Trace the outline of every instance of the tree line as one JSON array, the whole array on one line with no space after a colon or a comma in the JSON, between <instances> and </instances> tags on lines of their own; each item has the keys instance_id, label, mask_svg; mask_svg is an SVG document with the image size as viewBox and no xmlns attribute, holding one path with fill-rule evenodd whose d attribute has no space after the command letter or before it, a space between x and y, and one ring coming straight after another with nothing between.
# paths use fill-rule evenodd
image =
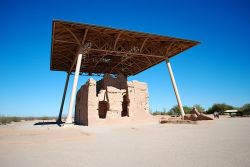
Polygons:
<instances>
[{"instance_id":1,"label":"tree line","mask_svg":"<svg viewBox=\"0 0 250 167\"><path fill-rule=\"evenodd\" d=\"M196 107L197 110L202 113L207 114L214 114L212 113L217 112L222 115L225 110L236 110L240 111L243 115L250 115L250 103L244 104L244 105L240 107L235 107L237 106L230 105L223 103L217 103L215 104L214 104L206 110L200 105L195 105L191 107L189 106L183 106L184 112L187 114L189 114L193 107ZM152 112L152 111L150 112L154 115L180 115L180 111L178 106L176 105L169 110L167 111L164 107L162 111L157 110Z\"/></svg>"}]
</instances>

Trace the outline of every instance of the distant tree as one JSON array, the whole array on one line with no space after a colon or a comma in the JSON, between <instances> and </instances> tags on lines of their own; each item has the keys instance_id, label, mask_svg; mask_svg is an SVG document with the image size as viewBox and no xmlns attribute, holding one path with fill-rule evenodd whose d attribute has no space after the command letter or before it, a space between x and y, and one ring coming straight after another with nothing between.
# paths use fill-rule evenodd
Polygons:
<instances>
[{"instance_id":1,"label":"distant tree","mask_svg":"<svg viewBox=\"0 0 250 167\"><path fill-rule=\"evenodd\" d=\"M179 106L176 105L174 106L169 110L168 114L171 115L180 115L180 111ZM183 106L184 111L186 114L190 113L191 109L191 108L187 106Z\"/></svg>"},{"instance_id":2,"label":"distant tree","mask_svg":"<svg viewBox=\"0 0 250 167\"><path fill-rule=\"evenodd\" d=\"M244 105L238 110L240 111L244 114L242 115L250 115L250 103Z\"/></svg>"},{"instance_id":3,"label":"distant tree","mask_svg":"<svg viewBox=\"0 0 250 167\"><path fill-rule=\"evenodd\" d=\"M214 114L212 113L217 112L221 114L226 110L230 110L236 108L234 107L233 106L222 103L218 103L216 104L215 104L211 107L208 109L206 113L209 114Z\"/></svg>"},{"instance_id":4,"label":"distant tree","mask_svg":"<svg viewBox=\"0 0 250 167\"><path fill-rule=\"evenodd\" d=\"M205 111L205 109L200 105L197 104L192 107L195 107L200 113L204 113Z\"/></svg>"},{"instance_id":5,"label":"distant tree","mask_svg":"<svg viewBox=\"0 0 250 167\"><path fill-rule=\"evenodd\" d=\"M168 112L169 115L179 115L180 113L180 111L177 105L175 106L173 106Z\"/></svg>"},{"instance_id":6,"label":"distant tree","mask_svg":"<svg viewBox=\"0 0 250 167\"><path fill-rule=\"evenodd\" d=\"M190 114L190 112L192 109L192 107L184 106L183 107L185 114Z\"/></svg>"}]
</instances>

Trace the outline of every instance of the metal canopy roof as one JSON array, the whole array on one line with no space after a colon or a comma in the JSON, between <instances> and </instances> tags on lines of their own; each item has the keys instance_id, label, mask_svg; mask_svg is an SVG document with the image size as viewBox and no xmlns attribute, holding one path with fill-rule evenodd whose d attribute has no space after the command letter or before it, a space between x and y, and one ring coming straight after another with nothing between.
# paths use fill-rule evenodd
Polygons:
<instances>
[{"instance_id":1,"label":"metal canopy roof","mask_svg":"<svg viewBox=\"0 0 250 167\"><path fill-rule=\"evenodd\" d=\"M55 20L53 22L50 70L72 72L75 70L76 58L80 48L85 48L86 53L83 58L80 70L81 73L86 73L87 75L108 73L113 74L122 74L127 76L134 75L147 69L165 60L172 57L189 48L198 44L200 42L188 40L170 37L151 34L138 32L130 31L98 26Z\"/></svg>"}]
</instances>

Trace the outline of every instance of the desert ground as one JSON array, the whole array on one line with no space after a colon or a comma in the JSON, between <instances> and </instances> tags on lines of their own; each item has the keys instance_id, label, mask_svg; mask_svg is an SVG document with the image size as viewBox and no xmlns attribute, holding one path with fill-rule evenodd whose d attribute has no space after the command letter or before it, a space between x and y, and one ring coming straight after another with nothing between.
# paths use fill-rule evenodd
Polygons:
<instances>
[{"instance_id":1,"label":"desert ground","mask_svg":"<svg viewBox=\"0 0 250 167\"><path fill-rule=\"evenodd\" d=\"M250 118L222 118L211 121L205 121L194 124L160 124L156 121L152 121L140 123L130 122L118 124L100 125L91 127L81 126L64 126L60 127L56 125L34 125L37 121L27 121L0 126L0 167L24 167L31 166L42 167L46 166L75 167L129 167L164 167L168 166L173 167L204 167L237 167L250 166Z\"/></svg>"}]
</instances>

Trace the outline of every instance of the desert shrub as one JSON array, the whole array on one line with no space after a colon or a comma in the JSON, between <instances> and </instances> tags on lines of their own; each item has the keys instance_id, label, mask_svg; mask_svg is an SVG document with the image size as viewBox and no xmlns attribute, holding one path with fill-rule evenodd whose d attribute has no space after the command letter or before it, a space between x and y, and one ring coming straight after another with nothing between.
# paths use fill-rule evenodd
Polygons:
<instances>
[{"instance_id":1,"label":"desert shrub","mask_svg":"<svg viewBox=\"0 0 250 167\"><path fill-rule=\"evenodd\" d=\"M45 116L41 117L41 120L50 120L52 118Z\"/></svg>"},{"instance_id":2,"label":"desert shrub","mask_svg":"<svg viewBox=\"0 0 250 167\"><path fill-rule=\"evenodd\" d=\"M163 108L163 110L162 111L158 110L156 110L153 112L150 113L153 115L169 115L169 112L165 109L167 108Z\"/></svg>"},{"instance_id":3,"label":"desert shrub","mask_svg":"<svg viewBox=\"0 0 250 167\"><path fill-rule=\"evenodd\" d=\"M0 124L6 124L10 123L10 120L3 116L0 116Z\"/></svg>"},{"instance_id":4,"label":"desert shrub","mask_svg":"<svg viewBox=\"0 0 250 167\"><path fill-rule=\"evenodd\" d=\"M21 120L21 118L19 117L10 117L10 120L13 122L20 122Z\"/></svg>"},{"instance_id":5,"label":"desert shrub","mask_svg":"<svg viewBox=\"0 0 250 167\"><path fill-rule=\"evenodd\" d=\"M21 120L21 118L19 117L12 117L0 116L0 124L8 124L12 122L20 122Z\"/></svg>"},{"instance_id":6,"label":"desert shrub","mask_svg":"<svg viewBox=\"0 0 250 167\"><path fill-rule=\"evenodd\" d=\"M22 120L28 121L36 119L33 117L22 117Z\"/></svg>"},{"instance_id":7,"label":"desert shrub","mask_svg":"<svg viewBox=\"0 0 250 167\"><path fill-rule=\"evenodd\" d=\"M5 125L3 124L8 124L12 122L20 122L22 120L28 121L35 120L49 120L56 119L56 117L50 117L46 116L40 117L24 117L8 116L0 116L0 126L1 124Z\"/></svg>"},{"instance_id":8,"label":"desert shrub","mask_svg":"<svg viewBox=\"0 0 250 167\"><path fill-rule=\"evenodd\" d=\"M164 115L167 114L162 111L159 111L157 110L155 111L151 114L156 115Z\"/></svg>"}]
</instances>

